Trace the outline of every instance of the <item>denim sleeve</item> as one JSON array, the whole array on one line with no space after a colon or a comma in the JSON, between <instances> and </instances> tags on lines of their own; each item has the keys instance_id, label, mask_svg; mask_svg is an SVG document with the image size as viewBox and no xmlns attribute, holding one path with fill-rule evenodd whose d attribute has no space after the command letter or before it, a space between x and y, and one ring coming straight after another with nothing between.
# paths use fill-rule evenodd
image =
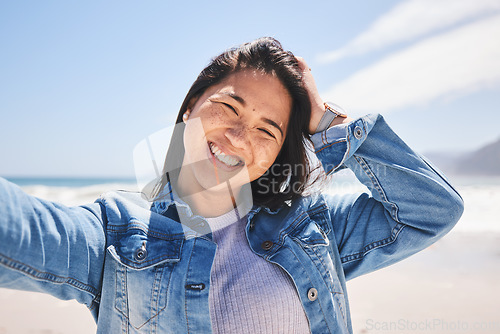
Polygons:
<instances>
[{"instance_id":1,"label":"denim sleeve","mask_svg":"<svg viewBox=\"0 0 500 334\"><path fill-rule=\"evenodd\" d=\"M441 173L422 157L409 148L392 130L380 115L367 115L349 123L335 126L321 133L315 134L312 138L316 153L326 173L332 173L342 168L350 168L361 183L368 187L370 194L365 193L342 196L325 196L329 205L335 240L347 280L389 265L407 257L425 248L447 233L458 221L463 211L463 202L460 196Z\"/></svg>"},{"instance_id":2,"label":"denim sleeve","mask_svg":"<svg viewBox=\"0 0 500 334\"><path fill-rule=\"evenodd\" d=\"M75 299L93 309L98 301L103 270L105 243L104 220L104 210L99 203L78 207L68 207L28 195L15 185L0 177L0 287L48 293L60 299Z\"/></svg>"}]
</instances>

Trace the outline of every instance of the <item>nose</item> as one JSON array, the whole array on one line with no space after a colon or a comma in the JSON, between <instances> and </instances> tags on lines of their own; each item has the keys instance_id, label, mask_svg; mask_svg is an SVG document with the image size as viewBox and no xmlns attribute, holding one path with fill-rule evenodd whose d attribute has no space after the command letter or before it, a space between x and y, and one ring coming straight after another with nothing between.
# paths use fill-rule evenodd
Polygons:
<instances>
[{"instance_id":1,"label":"nose","mask_svg":"<svg viewBox=\"0 0 500 334\"><path fill-rule=\"evenodd\" d=\"M237 124L233 124L229 127L227 129L225 133L226 138L230 141L231 145L238 149L248 150L250 143L250 132L248 127L244 123L240 122Z\"/></svg>"}]
</instances>

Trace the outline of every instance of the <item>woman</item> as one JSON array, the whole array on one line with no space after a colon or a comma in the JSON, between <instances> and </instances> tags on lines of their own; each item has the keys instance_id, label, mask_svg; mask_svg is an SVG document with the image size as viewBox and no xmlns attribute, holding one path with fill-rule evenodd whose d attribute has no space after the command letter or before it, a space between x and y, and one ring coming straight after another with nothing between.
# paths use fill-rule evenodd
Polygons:
<instances>
[{"instance_id":1,"label":"woman","mask_svg":"<svg viewBox=\"0 0 500 334\"><path fill-rule=\"evenodd\" d=\"M47 292L61 299L75 299L87 305L96 319L99 333L238 333L242 332L273 333L352 333L345 284L346 280L389 265L426 247L447 233L459 219L463 210L462 199L441 174L403 143L377 114L351 120L320 99L309 68L303 59L295 57L272 38L262 38L225 52L216 58L201 72L182 104L162 175L152 191L141 194L114 192L105 194L93 204L70 208L31 197L4 180L0 180L0 287ZM320 194L304 195L313 173L305 151L308 143L312 144L324 171L329 174L341 168L350 168L372 193L332 197Z\"/></svg>"}]
</instances>

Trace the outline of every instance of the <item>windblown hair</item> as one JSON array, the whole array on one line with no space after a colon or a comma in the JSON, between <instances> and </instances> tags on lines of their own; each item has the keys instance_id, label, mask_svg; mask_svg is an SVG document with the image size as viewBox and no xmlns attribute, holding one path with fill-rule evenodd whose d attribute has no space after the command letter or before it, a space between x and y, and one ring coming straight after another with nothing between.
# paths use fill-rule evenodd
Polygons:
<instances>
[{"instance_id":1,"label":"windblown hair","mask_svg":"<svg viewBox=\"0 0 500 334\"><path fill-rule=\"evenodd\" d=\"M213 59L209 64L199 75L189 90L183 102L176 120L177 126L173 136L181 140L183 136L182 116L191 105L210 87L219 83L231 74L250 69L277 77L287 90L292 100L292 107L285 140L281 149L274 163L265 174L251 183L254 204L275 208L301 196L304 191L309 180L311 168L309 160L306 154L306 141L310 140L308 128L311 112L311 107L307 91L302 80L302 74L295 56L289 51L285 51L276 39L269 37L263 37L237 47L229 49ZM180 142L173 139L168 150L162 177L156 188L157 193L167 184L169 177L167 171L172 171L175 161L182 161L184 152L181 152L181 156L173 157L175 150L172 145Z\"/></svg>"}]
</instances>

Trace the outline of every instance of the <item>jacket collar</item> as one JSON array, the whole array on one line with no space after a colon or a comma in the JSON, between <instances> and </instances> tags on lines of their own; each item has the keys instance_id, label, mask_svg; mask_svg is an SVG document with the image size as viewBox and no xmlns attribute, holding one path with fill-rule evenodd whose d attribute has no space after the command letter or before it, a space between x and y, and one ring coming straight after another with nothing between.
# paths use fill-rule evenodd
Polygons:
<instances>
[{"instance_id":1,"label":"jacket collar","mask_svg":"<svg viewBox=\"0 0 500 334\"><path fill-rule=\"evenodd\" d=\"M164 214L169 208L171 206L175 204L177 208L183 208L191 217L193 214L190 207L180 198L172 188L171 184L169 181L153 201L151 208L151 210L155 212L160 214ZM251 209L248 214L248 221L254 216L261 211L263 211L271 215L278 214L283 208L283 206L276 209L272 209L266 206L253 205Z\"/></svg>"}]
</instances>

